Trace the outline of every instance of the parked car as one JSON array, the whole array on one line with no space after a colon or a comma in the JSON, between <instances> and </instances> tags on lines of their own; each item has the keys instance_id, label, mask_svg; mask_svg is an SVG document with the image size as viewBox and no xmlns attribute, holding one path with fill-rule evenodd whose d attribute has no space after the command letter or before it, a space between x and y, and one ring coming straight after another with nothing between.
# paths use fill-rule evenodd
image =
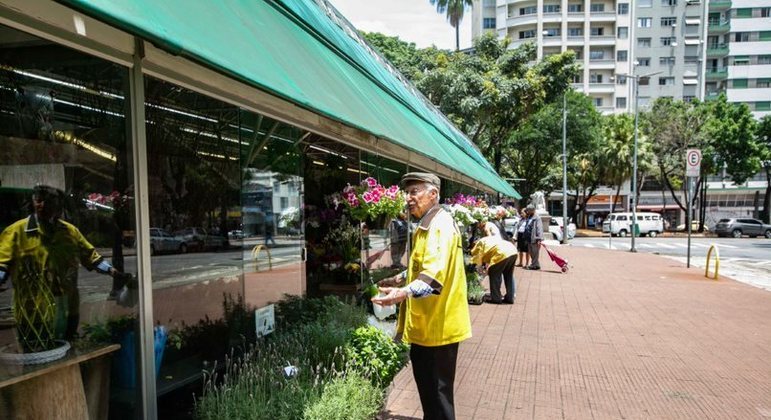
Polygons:
<instances>
[{"instance_id":1,"label":"parked car","mask_svg":"<svg viewBox=\"0 0 771 420\"><path fill-rule=\"evenodd\" d=\"M244 238L244 234L242 230L232 230L228 232L228 235L229 239L233 239L235 240L242 239Z\"/></svg>"},{"instance_id":2,"label":"parked car","mask_svg":"<svg viewBox=\"0 0 771 420\"><path fill-rule=\"evenodd\" d=\"M181 237L187 245L189 249L201 250L214 250L227 249L229 246L229 242L227 238L223 236L210 233L207 230L200 227L188 227L173 233L177 236Z\"/></svg>"},{"instance_id":3,"label":"parked car","mask_svg":"<svg viewBox=\"0 0 771 420\"><path fill-rule=\"evenodd\" d=\"M520 218L507 218L503 220L503 224L505 232L510 238L516 238L516 229L519 222Z\"/></svg>"},{"instance_id":4,"label":"parked car","mask_svg":"<svg viewBox=\"0 0 771 420\"><path fill-rule=\"evenodd\" d=\"M563 232L564 230L562 216L552 217L549 224L549 232L551 232L554 239L558 241L562 241ZM576 227L571 218L569 218L568 227L568 239L573 239L576 234Z\"/></svg>"},{"instance_id":5,"label":"parked car","mask_svg":"<svg viewBox=\"0 0 771 420\"><path fill-rule=\"evenodd\" d=\"M613 236L619 236L624 237L632 233L632 212L625 212L623 213L613 213L609 215L603 223L603 233L609 233ZM656 213L644 212L637 212L636 215L640 236L647 236L654 237L664 231L662 216Z\"/></svg>"},{"instance_id":6,"label":"parked car","mask_svg":"<svg viewBox=\"0 0 771 420\"><path fill-rule=\"evenodd\" d=\"M187 245L181 237L172 235L163 229L159 228L150 228L150 234L151 254L154 255L160 253L171 253L175 252L182 253L187 253Z\"/></svg>"},{"instance_id":7,"label":"parked car","mask_svg":"<svg viewBox=\"0 0 771 420\"><path fill-rule=\"evenodd\" d=\"M700 221L694 219L691 223L691 228L692 232L697 232L699 228ZM687 231L686 230L686 224L685 223L681 224L676 227L676 231L683 232ZM704 232L709 232L710 230L709 228L705 223L704 228Z\"/></svg>"},{"instance_id":8,"label":"parked car","mask_svg":"<svg viewBox=\"0 0 771 420\"><path fill-rule=\"evenodd\" d=\"M767 238L771 239L771 225L762 223L760 220L747 218L733 218L729 219L723 219L719 220L715 227L715 233L720 237L730 236L735 238L739 238L745 235L752 237L764 236Z\"/></svg>"}]
</instances>

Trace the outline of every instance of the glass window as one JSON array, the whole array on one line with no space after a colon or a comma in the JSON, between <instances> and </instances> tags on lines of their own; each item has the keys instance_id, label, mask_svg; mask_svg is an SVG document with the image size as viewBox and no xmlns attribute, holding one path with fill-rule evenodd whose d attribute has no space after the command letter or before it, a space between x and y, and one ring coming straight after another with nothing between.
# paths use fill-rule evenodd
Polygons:
<instances>
[{"instance_id":1,"label":"glass window","mask_svg":"<svg viewBox=\"0 0 771 420\"><path fill-rule=\"evenodd\" d=\"M526 7L523 7L519 9L520 13L518 14L522 15L526 15L537 14L537 7L535 6L530 6Z\"/></svg>"},{"instance_id":2,"label":"glass window","mask_svg":"<svg viewBox=\"0 0 771 420\"><path fill-rule=\"evenodd\" d=\"M647 48L651 47L651 38L645 37L647 38L638 38L637 42L637 46L641 48Z\"/></svg>"},{"instance_id":3,"label":"glass window","mask_svg":"<svg viewBox=\"0 0 771 420\"><path fill-rule=\"evenodd\" d=\"M599 97L596 97L592 99L595 106L596 107L602 107L603 105L603 98Z\"/></svg>"},{"instance_id":4,"label":"glass window","mask_svg":"<svg viewBox=\"0 0 771 420\"><path fill-rule=\"evenodd\" d=\"M617 51L617 61L620 62L626 62L628 59L628 51L626 50L621 50Z\"/></svg>"},{"instance_id":5,"label":"glass window","mask_svg":"<svg viewBox=\"0 0 771 420\"><path fill-rule=\"evenodd\" d=\"M617 37L620 39L627 39L628 37L628 32L629 28L627 27L618 27L617 32Z\"/></svg>"},{"instance_id":6,"label":"glass window","mask_svg":"<svg viewBox=\"0 0 771 420\"><path fill-rule=\"evenodd\" d=\"M674 77L659 77L658 79L658 83L660 86L667 85L674 85L675 79Z\"/></svg>"},{"instance_id":7,"label":"glass window","mask_svg":"<svg viewBox=\"0 0 771 420\"><path fill-rule=\"evenodd\" d=\"M600 50L591 50L590 53L590 60L600 60L604 59L604 51Z\"/></svg>"},{"instance_id":8,"label":"glass window","mask_svg":"<svg viewBox=\"0 0 771 420\"><path fill-rule=\"evenodd\" d=\"M590 11L593 12L604 12L605 10L605 4L603 3L592 3L590 6Z\"/></svg>"},{"instance_id":9,"label":"glass window","mask_svg":"<svg viewBox=\"0 0 771 420\"><path fill-rule=\"evenodd\" d=\"M603 36L604 34L604 28L602 27L591 27L590 30L590 35L593 36Z\"/></svg>"},{"instance_id":10,"label":"glass window","mask_svg":"<svg viewBox=\"0 0 771 420\"><path fill-rule=\"evenodd\" d=\"M638 25L636 25L640 28L651 28L652 18L648 17L644 17L642 18L638 18Z\"/></svg>"},{"instance_id":11,"label":"glass window","mask_svg":"<svg viewBox=\"0 0 771 420\"><path fill-rule=\"evenodd\" d=\"M560 5L558 4L545 4L543 7L543 13L560 13L561 9Z\"/></svg>"},{"instance_id":12,"label":"glass window","mask_svg":"<svg viewBox=\"0 0 771 420\"><path fill-rule=\"evenodd\" d=\"M676 38L674 37L661 37L660 40L661 46L671 46L676 43Z\"/></svg>"},{"instance_id":13,"label":"glass window","mask_svg":"<svg viewBox=\"0 0 771 420\"><path fill-rule=\"evenodd\" d=\"M661 5L664 6L676 6L677 4L677 0L661 0Z\"/></svg>"},{"instance_id":14,"label":"glass window","mask_svg":"<svg viewBox=\"0 0 771 420\"><path fill-rule=\"evenodd\" d=\"M738 8L735 13L735 17L742 18L748 18L752 17L752 8Z\"/></svg>"},{"instance_id":15,"label":"glass window","mask_svg":"<svg viewBox=\"0 0 771 420\"><path fill-rule=\"evenodd\" d=\"M616 84L619 85L626 85L627 83L627 77L622 75L620 75L616 77Z\"/></svg>"},{"instance_id":16,"label":"glass window","mask_svg":"<svg viewBox=\"0 0 771 420\"><path fill-rule=\"evenodd\" d=\"M675 57L669 56L671 57L660 57L659 62L660 65L665 65L670 66L674 65L676 60Z\"/></svg>"},{"instance_id":17,"label":"glass window","mask_svg":"<svg viewBox=\"0 0 771 420\"><path fill-rule=\"evenodd\" d=\"M758 78L756 82L756 87L759 88L766 88L771 87L771 78Z\"/></svg>"},{"instance_id":18,"label":"glass window","mask_svg":"<svg viewBox=\"0 0 771 420\"><path fill-rule=\"evenodd\" d=\"M572 36L570 37L577 36L583 36L583 29L581 28L568 28L568 36Z\"/></svg>"},{"instance_id":19,"label":"glass window","mask_svg":"<svg viewBox=\"0 0 771 420\"><path fill-rule=\"evenodd\" d=\"M732 82L732 87L735 88L747 88L748 86L748 79L734 79Z\"/></svg>"},{"instance_id":20,"label":"glass window","mask_svg":"<svg viewBox=\"0 0 771 420\"><path fill-rule=\"evenodd\" d=\"M755 110L758 111L767 111L771 110L771 102L769 101L763 101L761 102L756 102L755 105Z\"/></svg>"},{"instance_id":21,"label":"glass window","mask_svg":"<svg viewBox=\"0 0 771 420\"><path fill-rule=\"evenodd\" d=\"M582 6L582 4L578 3L580 4L568 4L568 12L571 13L579 13L583 11Z\"/></svg>"},{"instance_id":22,"label":"glass window","mask_svg":"<svg viewBox=\"0 0 771 420\"><path fill-rule=\"evenodd\" d=\"M642 67L646 67L650 66L650 58L648 57L642 57L637 59L638 62L637 65Z\"/></svg>"},{"instance_id":23,"label":"glass window","mask_svg":"<svg viewBox=\"0 0 771 420\"><path fill-rule=\"evenodd\" d=\"M758 64L771 64L771 55L759 55L758 58Z\"/></svg>"},{"instance_id":24,"label":"glass window","mask_svg":"<svg viewBox=\"0 0 771 420\"><path fill-rule=\"evenodd\" d=\"M496 18L484 18L483 21L483 28L486 29L495 29L496 27Z\"/></svg>"},{"instance_id":25,"label":"glass window","mask_svg":"<svg viewBox=\"0 0 771 420\"><path fill-rule=\"evenodd\" d=\"M735 65L748 65L750 64L750 60L749 56L736 56L733 58L734 64Z\"/></svg>"},{"instance_id":26,"label":"glass window","mask_svg":"<svg viewBox=\"0 0 771 420\"><path fill-rule=\"evenodd\" d=\"M590 83L602 83L603 81L603 75L601 74L593 73L591 74L590 75Z\"/></svg>"},{"instance_id":27,"label":"glass window","mask_svg":"<svg viewBox=\"0 0 771 420\"><path fill-rule=\"evenodd\" d=\"M675 26L677 21L677 17L662 17L660 20L660 25L663 27L668 27Z\"/></svg>"},{"instance_id":28,"label":"glass window","mask_svg":"<svg viewBox=\"0 0 771 420\"><path fill-rule=\"evenodd\" d=\"M625 15L629 14L629 4L627 3L618 3L617 8L617 13L620 15Z\"/></svg>"},{"instance_id":29,"label":"glass window","mask_svg":"<svg viewBox=\"0 0 771 420\"><path fill-rule=\"evenodd\" d=\"M771 7L762 7L764 8L760 8L760 17L765 17L763 18L771 17Z\"/></svg>"},{"instance_id":30,"label":"glass window","mask_svg":"<svg viewBox=\"0 0 771 420\"><path fill-rule=\"evenodd\" d=\"M519 39L522 39L535 38L535 30L527 30L525 31L520 31L519 34Z\"/></svg>"},{"instance_id":31,"label":"glass window","mask_svg":"<svg viewBox=\"0 0 771 420\"><path fill-rule=\"evenodd\" d=\"M771 41L771 31L760 31L759 34L759 40L762 41Z\"/></svg>"},{"instance_id":32,"label":"glass window","mask_svg":"<svg viewBox=\"0 0 771 420\"><path fill-rule=\"evenodd\" d=\"M128 71L124 67L13 29L0 25L0 224L1 265L4 269L3 287L14 286L0 294L0 307L7 326L0 336L0 347L9 346L26 353L50 350L61 347L63 341L70 343L72 349L60 359L50 362L45 369L64 363L78 363L76 359L92 358L112 344L121 344L123 348L107 352L113 366L85 363L79 364L84 376L101 379L92 396L116 411L116 396L105 383L125 392L120 396L122 418L138 418L138 401L136 389L139 362L132 349L139 349L137 326L138 308L123 300L127 307L120 307L116 301L125 285L136 281L136 233L132 141L130 130ZM4 382L40 369L34 367L0 368L0 381ZM4 388L0 398L0 412L11 406L9 388ZM113 275L110 266L122 274Z\"/></svg>"},{"instance_id":33,"label":"glass window","mask_svg":"<svg viewBox=\"0 0 771 420\"><path fill-rule=\"evenodd\" d=\"M749 42L750 40L750 33L748 32L735 32L733 41L736 42Z\"/></svg>"},{"instance_id":34,"label":"glass window","mask_svg":"<svg viewBox=\"0 0 771 420\"><path fill-rule=\"evenodd\" d=\"M621 109L625 109L627 105L627 98L625 97L617 97L616 100L616 108Z\"/></svg>"}]
</instances>

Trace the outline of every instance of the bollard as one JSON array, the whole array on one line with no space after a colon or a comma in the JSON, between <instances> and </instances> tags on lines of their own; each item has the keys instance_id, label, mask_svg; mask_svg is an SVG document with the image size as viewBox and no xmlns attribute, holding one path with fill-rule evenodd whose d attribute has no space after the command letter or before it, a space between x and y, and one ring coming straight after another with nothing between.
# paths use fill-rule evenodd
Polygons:
<instances>
[{"instance_id":1,"label":"bollard","mask_svg":"<svg viewBox=\"0 0 771 420\"><path fill-rule=\"evenodd\" d=\"M714 277L711 277L715 280L718 280L719 274L719 265L720 261L719 256L719 250L716 244L711 244L711 245L708 251L706 260L705 277L710 278L709 271L711 256L714 249L715 255L715 260Z\"/></svg>"},{"instance_id":2,"label":"bollard","mask_svg":"<svg viewBox=\"0 0 771 420\"><path fill-rule=\"evenodd\" d=\"M258 258L261 250L265 250L268 258L269 270L272 270L272 261L270 252L269 248L264 245L256 245L253 249L251 253L252 258L254 261L255 271L259 271Z\"/></svg>"}]
</instances>

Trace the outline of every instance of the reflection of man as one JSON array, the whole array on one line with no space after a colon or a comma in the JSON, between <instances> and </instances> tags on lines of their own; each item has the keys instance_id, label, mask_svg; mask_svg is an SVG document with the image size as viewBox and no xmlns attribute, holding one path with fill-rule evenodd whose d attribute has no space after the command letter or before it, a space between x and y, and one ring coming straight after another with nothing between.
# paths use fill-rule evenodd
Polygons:
<instances>
[{"instance_id":1,"label":"reflection of man","mask_svg":"<svg viewBox=\"0 0 771 420\"><path fill-rule=\"evenodd\" d=\"M451 215L439 206L439 178L433 174L416 172L405 174L403 178L410 214L420 221L413 235L412 247L408 270L396 276L407 281L406 287L383 287L379 290L387 295L371 299L375 304L388 305L404 301L397 330L403 333L403 340L411 344L410 357L425 419L454 419L454 380L459 342L471 337L471 329L467 298L467 291L461 237Z\"/></svg>"},{"instance_id":2,"label":"reflection of man","mask_svg":"<svg viewBox=\"0 0 771 420\"><path fill-rule=\"evenodd\" d=\"M0 284L11 278L15 289L13 302L20 342L26 351L34 351L35 343L44 343L52 337L70 339L76 333L79 321L79 297L77 285L79 263L88 269L115 276L119 274L94 248L83 236L75 226L61 219L64 201L64 193L52 187L38 186L33 189L32 203L34 211L32 215L9 226L0 235Z\"/></svg>"}]
</instances>

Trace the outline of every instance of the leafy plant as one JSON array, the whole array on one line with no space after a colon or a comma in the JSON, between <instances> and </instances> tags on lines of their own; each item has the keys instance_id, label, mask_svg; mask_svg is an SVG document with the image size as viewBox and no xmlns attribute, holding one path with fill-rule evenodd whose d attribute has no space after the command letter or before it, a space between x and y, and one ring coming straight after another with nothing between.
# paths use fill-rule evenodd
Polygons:
<instances>
[{"instance_id":1,"label":"leafy plant","mask_svg":"<svg viewBox=\"0 0 771 420\"><path fill-rule=\"evenodd\" d=\"M363 221L368 219L373 220L381 216L392 218L396 217L404 209L406 202L403 192L399 189L398 185L393 185L387 188L379 184L377 180L369 176L358 186L349 185L343 189L340 200L346 207L354 220Z\"/></svg>"},{"instance_id":2,"label":"leafy plant","mask_svg":"<svg viewBox=\"0 0 771 420\"><path fill-rule=\"evenodd\" d=\"M320 399L306 408L303 414L303 420L366 420L373 419L379 410L382 398L382 391L369 382L358 373L353 372L333 380L325 387Z\"/></svg>"},{"instance_id":3,"label":"leafy plant","mask_svg":"<svg viewBox=\"0 0 771 420\"><path fill-rule=\"evenodd\" d=\"M406 362L406 353L409 347L405 344L395 342L381 330L372 326L363 326L353 331L346 349L346 353L352 364L372 380L373 384L386 387L393 379Z\"/></svg>"}]
</instances>

